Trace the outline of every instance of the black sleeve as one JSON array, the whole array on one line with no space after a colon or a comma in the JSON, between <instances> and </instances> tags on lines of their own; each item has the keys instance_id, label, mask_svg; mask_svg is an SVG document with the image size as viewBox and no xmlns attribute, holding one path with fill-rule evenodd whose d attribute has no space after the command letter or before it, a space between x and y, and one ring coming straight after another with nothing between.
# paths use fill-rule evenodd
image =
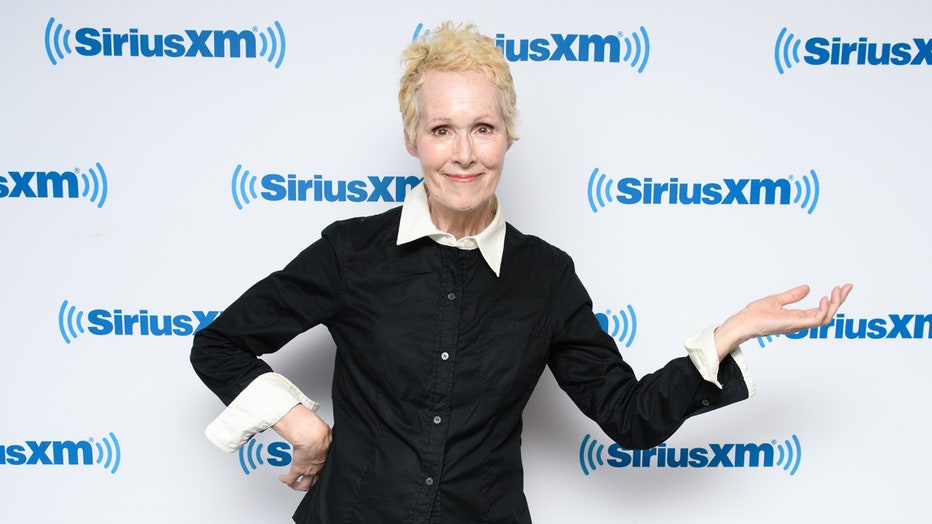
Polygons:
<instances>
[{"instance_id":1,"label":"black sleeve","mask_svg":"<svg viewBox=\"0 0 932 524\"><path fill-rule=\"evenodd\" d=\"M568 261L554 279L554 314L559 323L548 361L548 365L560 386L586 415L598 423L607 435L621 445L631 449L642 449L655 446L666 440L689 417L748 398L747 386L737 364L731 356L721 362L718 377L724 388L720 390L717 386L704 380L688 357L676 358L659 370L637 379L632 369L622 358L613 339L602 330L592 310L591 299L576 275L572 261Z\"/></svg>"},{"instance_id":2,"label":"black sleeve","mask_svg":"<svg viewBox=\"0 0 932 524\"><path fill-rule=\"evenodd\" d=\"M272 369L257 356L276 351L296 336L332 317L339 305L343 285L337 253L325 231L325 236L304 250L283 269L272 274L255 284L227 308L207 327L195 334L190 359L195 371L202 381L227 405L258 376Z\"/></svg>"}]
</instances>

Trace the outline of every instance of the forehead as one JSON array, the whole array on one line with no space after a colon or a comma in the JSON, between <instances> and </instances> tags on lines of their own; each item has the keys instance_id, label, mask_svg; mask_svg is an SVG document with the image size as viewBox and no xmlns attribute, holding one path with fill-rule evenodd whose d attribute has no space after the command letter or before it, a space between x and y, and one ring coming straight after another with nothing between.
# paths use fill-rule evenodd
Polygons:
<instances>
[{"instance_id":1,"label":"forehead","mask_svg":"<svg viewBox=\"0 0 932 524\"><path fill-rule=\"evenodd\" d=\"M503 94L500 88L491 83L481 71L464 71L430 70L417 92L418 110L422 117L431 118L451 118L455 116L484 115L501 117L502 113Z\"/></svg>"}]
</instances>

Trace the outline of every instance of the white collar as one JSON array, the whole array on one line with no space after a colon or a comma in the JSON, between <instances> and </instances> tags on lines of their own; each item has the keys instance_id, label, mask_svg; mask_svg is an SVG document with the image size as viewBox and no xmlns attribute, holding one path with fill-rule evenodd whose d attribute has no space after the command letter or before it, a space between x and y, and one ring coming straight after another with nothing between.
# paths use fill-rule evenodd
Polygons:
<instances>
[{"instance_id":1,"label":"white collar","mask_svg":"<svg viewBox=\"0 0 932 524\"><path fill-rule=\"evenodd\" d=\"M433 223L430 216L427 193L423 181L410 191L405 198L402 208L396 245L401 245L427 236L439 244L466 250L479 249L483 258L496 275L499 277L504 245L506 226L497 197L493 196L496 206L495 214L490 224L482 231L476 235L464 237L458 240L453 235L439 230Z\"/></svg>"}]
</instances>

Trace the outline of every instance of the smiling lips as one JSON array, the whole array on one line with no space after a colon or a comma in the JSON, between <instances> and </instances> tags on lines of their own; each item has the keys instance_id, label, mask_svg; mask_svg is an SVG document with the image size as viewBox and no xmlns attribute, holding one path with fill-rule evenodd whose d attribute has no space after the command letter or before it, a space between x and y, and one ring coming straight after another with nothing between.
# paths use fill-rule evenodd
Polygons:
<instances>
[{"instance_id":1,"label":"smiling lips","mask_svg":"<svg viewBox=\"0 0 932 524\"><path fill-rule=\"evenodd\" d=\"M446 177L454 182L461 183L466 183L474 181L481 177L482 173L478 174L473 174L459 175L445 174Z\"/></svg>"}]
</instances>

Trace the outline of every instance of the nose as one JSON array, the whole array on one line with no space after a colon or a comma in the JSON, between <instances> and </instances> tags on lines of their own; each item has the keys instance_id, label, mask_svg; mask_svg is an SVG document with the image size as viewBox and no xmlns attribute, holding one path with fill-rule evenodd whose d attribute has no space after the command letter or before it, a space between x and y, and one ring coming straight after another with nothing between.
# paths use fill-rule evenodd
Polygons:
<instances>
[{"instance_id":1,"label":"nose","mask_svg":"<svg viewBox=\"0 0 932 524\"><path fill-rule=\"evenodd\" d=\"M461 133L456 135L456 140L454 145L453 156L452 160L462 167L468 167L475 162L475 150L471 134L469 133Z\"/></svg>"}]
</instances>

